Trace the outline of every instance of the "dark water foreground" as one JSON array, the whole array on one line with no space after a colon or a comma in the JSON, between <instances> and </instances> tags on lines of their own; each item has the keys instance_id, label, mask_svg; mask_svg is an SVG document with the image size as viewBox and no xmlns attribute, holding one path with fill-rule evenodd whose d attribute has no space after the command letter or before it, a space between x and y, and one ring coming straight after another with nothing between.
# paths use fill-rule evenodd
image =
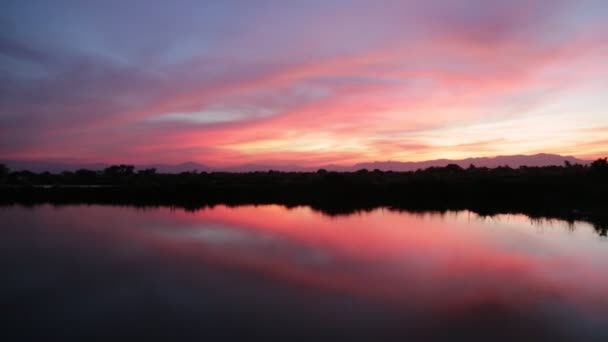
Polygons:
<instances>
[{"instance_id":1,"label":"dark water foreground","mask_svg":"<svg viewBox=\"0 0 608 342\"><path fill-rule=\"evenodd\" d=\"M93 205L14 207L0 207L1 234L0 247L2 322L1 341L37 340L211 340L333 340L374 341L406 340L427 341L608 341L608 239L597 234L592 225L581 221L538 220L522 215L499 215L488 219L467 211L437 213L401 212L382 208L348 215L328 216L307 207L288 208L276 205L228 207L221 205L196 211L166 208L143 208Z\"/></svg>"}]
</instances>

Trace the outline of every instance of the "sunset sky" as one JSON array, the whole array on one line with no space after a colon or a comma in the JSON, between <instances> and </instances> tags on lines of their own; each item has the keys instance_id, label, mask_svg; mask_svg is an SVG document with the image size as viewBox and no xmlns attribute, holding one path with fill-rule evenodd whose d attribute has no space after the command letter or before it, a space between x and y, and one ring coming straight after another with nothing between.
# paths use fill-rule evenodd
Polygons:
<instances>
[{"instance_id":1,"label":"sunset sky","mask_svg":"<svg viewBox=\"0 0 608 342\"><path fill-rule=\"evenodd\" d=\"M516 154L553 153L588 158L608 156L608 0L416 1L412 0L200 1L112 1L22 1L4 0L0 6L0 160L49 160L71 162L177 163L192 161L218 166L252 163L275 163L309 166L383 160L412 161Z\"/></svg>"}]
</instances>

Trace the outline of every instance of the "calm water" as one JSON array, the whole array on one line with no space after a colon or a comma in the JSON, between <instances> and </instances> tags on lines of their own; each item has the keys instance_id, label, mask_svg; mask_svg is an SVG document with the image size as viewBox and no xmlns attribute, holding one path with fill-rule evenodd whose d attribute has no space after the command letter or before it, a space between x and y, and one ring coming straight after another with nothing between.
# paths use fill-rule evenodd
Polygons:
<instances>
[{"instance_id":1,"label":"calm water","mask_svg":"<svg viewBox=\"0 0 608 342\"><path fill-rule=\"evenodd\" d=\"M326 339L387 341L396 339L488 341L507 340L577 340L608 341L608 241L585 223L537 222L522 216L502 216L485 219L470 213L424 214L402 213L383 209L347 216L329 217L304 207L289 209L279 206L218 207L192 212L166 208L145 209L105 206L32 207L0 207L1 237L0 242L2 333L12 339L87 340L94 336L107 339L122 337L176 340L273 339L289 341Z\"/></svg>"}]
</instances>

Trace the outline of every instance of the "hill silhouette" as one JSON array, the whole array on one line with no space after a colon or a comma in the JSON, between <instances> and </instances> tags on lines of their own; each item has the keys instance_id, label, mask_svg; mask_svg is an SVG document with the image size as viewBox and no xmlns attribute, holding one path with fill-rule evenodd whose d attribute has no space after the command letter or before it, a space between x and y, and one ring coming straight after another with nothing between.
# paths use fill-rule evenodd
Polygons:
<instances>
[{"instance_id":1,"label":"hill silhouette","mask_svg":"<svg viewBox=\"0 0 608 342\"><path fill-rule=\"evenodd\" d=\"M331 171L350 172L362 169L389 171L412 171L434 167L443 167L451 164L455 164L465 168L472 164L478 167L491 167L508 166L514 168L522 166L540 166L563 165L566 161L572 164L589 164L591 161L579 159L571 156L564 156L553 154L536 154L532 155L514 155L491 157L470 158L458 160L442 159L414 162L392 161L379 161L360 163L348 166L331 164L312 167L307 167L294 164L266 164L262 163L254 164L249 163L223 167L214 167L196 162L187 162L176 164L168 164L162 163L134 165L136 170L153 168L162 173L175 173L195 171L220 172L243 172L266 171L271 170L289 172L313 172L319 169L325 169ZM1 162L13 170L20 171L25 170L35 172L50 172L75 171L80 169L101 170L112 165L101 163L85 163L52 161L6 160Z\"/></svg>"}]
</instances>

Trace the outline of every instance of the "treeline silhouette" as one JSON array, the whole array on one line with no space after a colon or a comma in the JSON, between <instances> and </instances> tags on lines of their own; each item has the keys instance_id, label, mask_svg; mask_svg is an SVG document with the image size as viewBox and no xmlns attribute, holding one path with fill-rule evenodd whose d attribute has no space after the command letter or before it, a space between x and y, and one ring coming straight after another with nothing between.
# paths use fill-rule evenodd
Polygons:
<instances>
[{"instance_id":1,"label":"treeline silhouette","mask_svg":"<svg viewBox=\"0 0 608 342\"><path fill-rule=\"evenodd\" d=\"M382 207L388 207L412 210L471 210L482 215L502 213L522 213L535 217L560 218L570 220L586 220L592 222L603 236L608 229L608 163L606 157L587 165L565 163L559 166L509 168L508 166L492 168L470 166L466 169L454 164L443 167L435 167L409 172L398 172L363 169L355 172L334 172L321 169L316 172L283 172L275 171L240 173L191 171L174 174L162 174L153 169L138 170L132 165L115 165L99 171L83 170L54 174L48 172L12 171L0 164L0 204L25 204L54 203L58 204L89 203L180 206L189 209L222 203L230 205L247 204L283 204L288 206L307 205L331 215Z\"/></svg>"}]
</instances>

